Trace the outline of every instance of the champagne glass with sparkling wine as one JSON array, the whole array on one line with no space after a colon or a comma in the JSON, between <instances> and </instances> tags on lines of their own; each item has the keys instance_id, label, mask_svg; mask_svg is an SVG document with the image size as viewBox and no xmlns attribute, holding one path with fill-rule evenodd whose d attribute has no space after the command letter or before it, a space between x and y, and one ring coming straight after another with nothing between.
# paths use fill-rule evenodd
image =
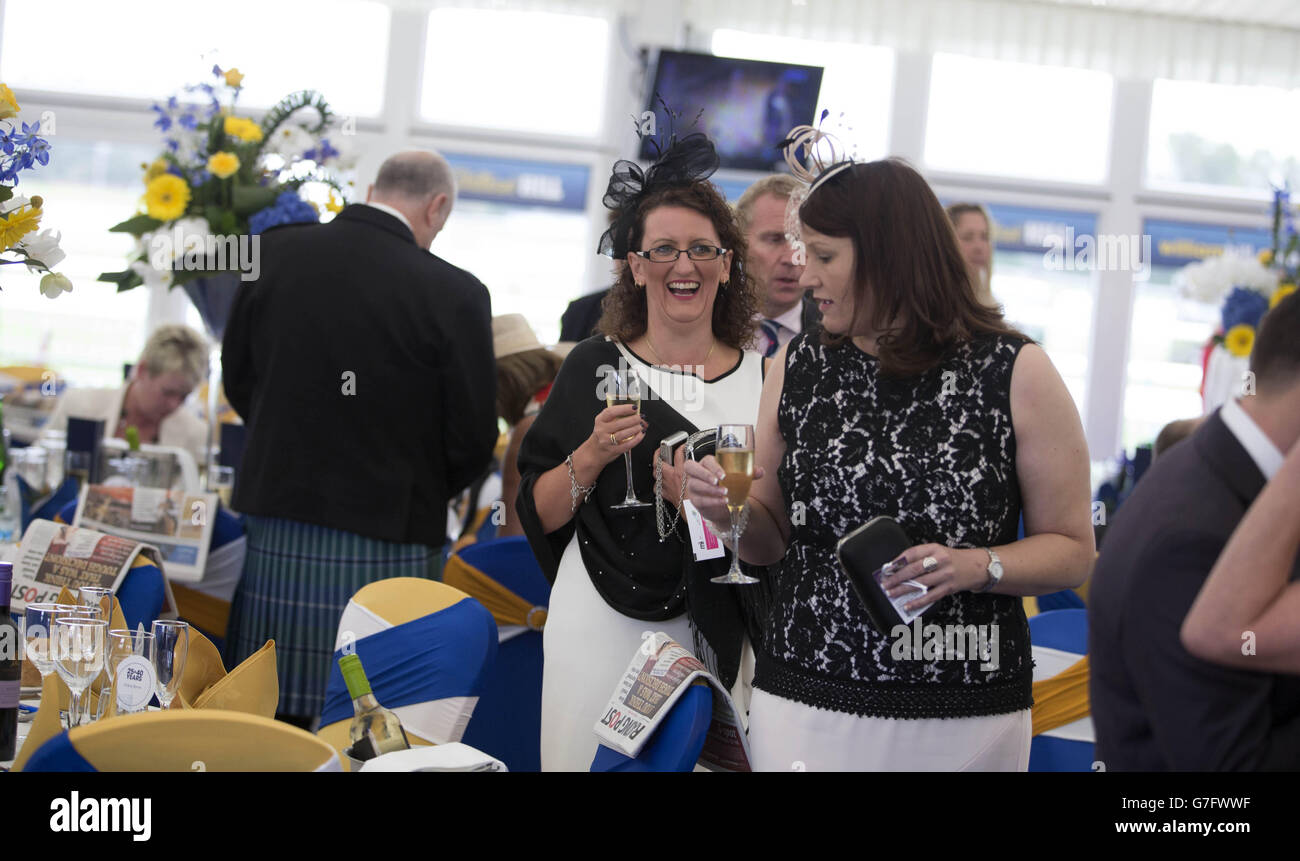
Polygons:
<instances>
[{"instance_id":1,"label":"champagne glass with sparkling wine","mask_svg":"<svg viewBox=\"0 0 1300 861\"><path fill-rule=\"evenodd\" d=\"M740 570L739 547L742 514L749 495L754 473L754 431L752 425L720 425L717 429L715 457L725 474L720 484L727 490L727 506L730 519L733 554L730 568L726 574L710 580L715 583L734 584L752 584L760 581L745 574Z\"/></svg>"},{"instance_id":2,"label":"champagne glass with sparkling wine","mask_svg":"<svg viewBox=\"0 0 1300 861\"><path fill-rule=\"evenodd\" d=\"M608 407L631 404L636 408L636 414L640 416L640 405L643 394L643 385L635 370L631 369L621 370L612 368L607 371L605 379L605 399ZM634 486L630 451L624 451L623 456L625 465L627 486L625 500L611 507L616 510L636 509L651 507L651 503L640 501L637 497Z\"/></svg>"}]
</instances>

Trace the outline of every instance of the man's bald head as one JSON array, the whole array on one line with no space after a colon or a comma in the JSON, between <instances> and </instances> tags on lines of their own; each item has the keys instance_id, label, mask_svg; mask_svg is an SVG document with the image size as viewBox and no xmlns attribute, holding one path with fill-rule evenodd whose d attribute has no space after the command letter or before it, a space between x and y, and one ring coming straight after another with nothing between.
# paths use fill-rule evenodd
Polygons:
<instances>
[{"instance_id":1,"label":"man's bald head","mask_svg":"<svg viewBox=\"0 0 1300 861\"><path fill-rule=\"evenodd\" d=\"M412 150L395 154L387 159L381 166L375 181L368 190L367 201L388 205L403 213L411 224L417 243L423 248L427 248L441 229L450 213L457 191L454 173L444 157L432 150Z\"/></svg>"}]
</instances>

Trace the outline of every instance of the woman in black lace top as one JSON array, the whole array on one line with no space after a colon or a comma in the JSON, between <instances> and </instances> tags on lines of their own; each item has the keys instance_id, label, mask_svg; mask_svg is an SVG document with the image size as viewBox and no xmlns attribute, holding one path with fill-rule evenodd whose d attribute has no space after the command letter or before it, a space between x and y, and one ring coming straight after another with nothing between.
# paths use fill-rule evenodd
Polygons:
<instances>
[{"instance_id":1,"label":"woman in black lace top","mask_svg":"<svg viewBox=\"0 0 1300 861\"><path fill-rule=\"evenodd\" d=\"M889 160L844 167L814 184L799 213L808 262L801 282L821 304L824 332L803 332L778 354L764 386L756 435L758 471L739 555L750 564L774 564L773 600L756 672L749 720L755 767L770 770L1024 770L1029 756L1032 667L1028 629L1020 598L1076 586L1084 580L1094 555L1086 442L1072 398L1044 352L977 300L945 212L921 176L901 161ZM929 588L910 605L925 610L916 624L883 635L874 629L836 560L835 544L844 535L880 514L895 518L916 544L902 556L907 566L884 583L892 595L910 578ZM690 498L711 521L726 522L720 467L708 459L688 466ZM1027 538L1015 540L1022 510Z\"/></svg>"}]
</instances>

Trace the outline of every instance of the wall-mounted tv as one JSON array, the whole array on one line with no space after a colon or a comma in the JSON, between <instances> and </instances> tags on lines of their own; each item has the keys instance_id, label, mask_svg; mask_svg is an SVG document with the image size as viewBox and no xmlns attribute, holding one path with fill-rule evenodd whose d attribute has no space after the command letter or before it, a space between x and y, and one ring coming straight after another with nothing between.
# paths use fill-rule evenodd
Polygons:
<instances>
[{"instance_id":1,"label":"wall-mounted tv","mask_svg":"<svg viewBox=\"0 0 1300 861\"><path fill-rule=\"evenodd\" d=\"M679 136L702 130L715 142L723 168L766 171L784 168L784 160L775 145L796 125L813 123L824 69L817 67L718 57L713 55L663 50L659 55L655 80L645 109L655 111L657 132L668 129L668 118L659 97L677 114L676 129ZM642 140L641 157L648 160L655 154L648 137ZM699 113L699 124L690 125Z\"/></svg>"}]
</instances>

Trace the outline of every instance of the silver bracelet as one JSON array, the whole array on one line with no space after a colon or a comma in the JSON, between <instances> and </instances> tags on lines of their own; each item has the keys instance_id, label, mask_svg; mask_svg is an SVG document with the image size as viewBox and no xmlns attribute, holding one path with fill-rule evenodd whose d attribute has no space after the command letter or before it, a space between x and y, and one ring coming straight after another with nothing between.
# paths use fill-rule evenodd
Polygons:
<instances>
[{"instance_id":1,"label":"silver bracelet","mask_svg":"<svg viewBox=\"0 0 1300 861\"><path fill-rule=\"evenodd\" d=\"M577 480L572 458L572 453L565 460L571 484L571 514L575 514L579 505L587 500L597 485L585 486L581 485ZM581 503L579 498L581 495Z\"/></svg>"}]
</instances>

